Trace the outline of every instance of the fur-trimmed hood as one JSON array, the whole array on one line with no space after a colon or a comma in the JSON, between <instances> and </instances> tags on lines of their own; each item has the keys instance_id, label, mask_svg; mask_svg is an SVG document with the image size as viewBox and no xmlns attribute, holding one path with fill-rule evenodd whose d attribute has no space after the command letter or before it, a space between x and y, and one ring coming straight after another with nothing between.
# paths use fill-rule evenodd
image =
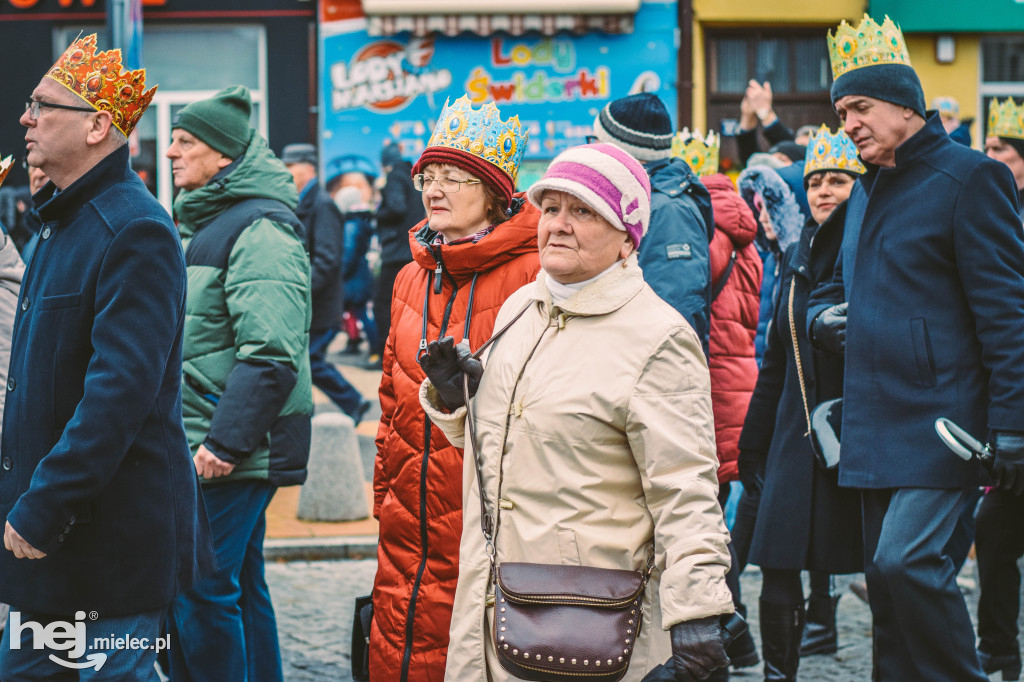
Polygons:
<instances>
[{"instance_id":1,"label":"fur-trimmed hood","mask_svg":"<svg viewBox=\"0 0 1024 682\"><path fill-rule=\"evenodd\" d=\"M767 208L775 231L780 252L784 252L787 247L798 240L805 221L792 191L787 184L775 170L766 166L756 166L745 169L738 178L738 186L741 195L757 217L759 212L754 209L754 197L759 194Z\"/></svg>"}]
</instances>

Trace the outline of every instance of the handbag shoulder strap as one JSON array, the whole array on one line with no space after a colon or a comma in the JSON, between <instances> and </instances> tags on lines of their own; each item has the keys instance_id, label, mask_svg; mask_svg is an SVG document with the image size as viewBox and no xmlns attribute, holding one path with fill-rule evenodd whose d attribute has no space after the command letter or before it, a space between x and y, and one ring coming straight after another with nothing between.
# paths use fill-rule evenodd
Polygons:
<instances>
[{"instance_id":1,"label":"handbag shoulder strap","mask_svg":"<svg viewBox=\"0 0 1024 682\"><path fill-rule=\"evenodd\" d=\"M463 395L467 413L467 419L478 486L480 493L479 497L480 505L481 527L486 543L488 553L493 559L493 535L495 527L494 521L487 512L484 496L484 486L479 452L476 435L475 421L469 392L468 375L463 374ZM472 358L479 358L483 352L487 348L506 332L528 309L534 305L535 301L530 300L509 322L496 332L472 354Z\"/></svg>"},{"instance_id":2,"label":"handbag shoulder strap","mask_svg":"<svg viewBox=\"0 0 1024 682\"><path fill-rule=\"evenodd\" d=\"M719 279L718 283L714 285L711 295L711 300L714 301L724 289L733 270L737 259L737 251L734 249L731 254L729 262L725 270Z\"/></svg>"},{"instance_id":3,"label":"handbag shoulder strap","mask_svg":"<svg viewBox=\"0 0 1024 682\"><path fill-rule=\"evenodd\" d=\"M788 299L788 307L789 325L791 337L793 343L795 360L800 390L807 423L807 432L803 435L806 437L810 435L811 425L811 420L801 356L794 315L794 296L796 279L795 275L791 281Z\"/></svg>"}]
</instances>

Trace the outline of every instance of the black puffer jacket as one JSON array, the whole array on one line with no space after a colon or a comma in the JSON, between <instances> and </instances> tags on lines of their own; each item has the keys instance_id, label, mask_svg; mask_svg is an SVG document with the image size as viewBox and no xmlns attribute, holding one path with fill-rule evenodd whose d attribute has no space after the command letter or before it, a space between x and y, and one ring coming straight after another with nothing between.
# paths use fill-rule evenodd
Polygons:
<instances>
[{"instance_id":1,"label":"black puffer jacket","mask_svg":"<svg viewBox=\"0 0 1024 682\"><path fill-rule=\"evenodd\" d=\"M420 193L415 190L411 177L411 166L407 161L398 160L386 176L386 181L381 191L381 202L376 215L378 235L381 251L381 262L385 264L412 262L412 257L408 230L425 218L425 212Z\"/></svg>"},{"instance_id":2,"label":"black puffer jacket","mask_svg":"<svg viewBox=\"0 0 1024 682\"><path fill-rule=\"evenodd\" d=\"M302 195L295 212L305 228L311 264L312 319L311 330L335 329L339 327L344 304L343 288L341 271L344 246L344 225L342 216L334 202L313 178L311 187Z\"/></svg>"}]
</instances>

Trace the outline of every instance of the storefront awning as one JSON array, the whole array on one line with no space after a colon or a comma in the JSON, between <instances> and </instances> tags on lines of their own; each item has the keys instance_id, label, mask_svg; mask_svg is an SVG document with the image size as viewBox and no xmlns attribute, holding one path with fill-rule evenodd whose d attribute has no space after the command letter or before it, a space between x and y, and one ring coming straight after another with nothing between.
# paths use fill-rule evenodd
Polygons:
<instances>
[{"instance_id":1,"label":"storefront awning","mask_svg":"<svg viewBox=\"0 0 1024 682\"><path fill-rule=\"evenodd\" d=\"M958 0L935 0L924 4L917 0L870 0L868 4L871 16L879 20L886 15L894 19L904 32L941 32L946 33L969 32L1018 32L1024 30L1024 0L975 0L969 3Z\"/></svg>"},{"instance_id":2,"label":"storefront awning","mask_svg":"<svg viewBox=\"0 0 1024 682\"><path fill-rule=\"evenodd\" d=\"M499 14L477 15L434 14L430 15L367 15L367 33L372 36L389 36L408 31L415 36L423 36L434 33L452 36L467 32L485 36L499 31L514 35L520 35L531 32L538 32L544 35L553 35L563 31L578 33L602 32L612 34L629 34L633 32L633 14Z\"/></svg>"},{"instance_id":3,"label":"storefront awning","mask_svg":"<svg viewBox=\"0 0 1024 682\"><path fill-rule=\"evenodd\" d=\"M615 34L632 34L634 14L639 10L641 0L560 0L553 14L551 0L517 0L514 13L508 13L509 5L507 0L474 0L471 4L464 0L432 0L429 4L418 0L362 0L362 7L367 19L367 32L372 36L388 36L404 32L419 36L436 33L453 37L464 32L486 35L501 31L515 36L534 31L548 36L564 31L579 33L601 32ZM471 5L471 13L465 10Z\"/></svg>"},{"instance_id":4,"label":"storefront awning","mask_svg":"<svg viewBox=\"0 0 1024 682\"><path fill-rule=\"evenodd\" d=\"M507 0L432 0L428 3L421 0L362 0L362 8L366 15L402 15L489 14L507 14L510 8ZM559 0L555 4L550 0L517 0L514 7L516 14L613 14L636 13L639 9L642 0Z\"/></svg>"}]
</instances>

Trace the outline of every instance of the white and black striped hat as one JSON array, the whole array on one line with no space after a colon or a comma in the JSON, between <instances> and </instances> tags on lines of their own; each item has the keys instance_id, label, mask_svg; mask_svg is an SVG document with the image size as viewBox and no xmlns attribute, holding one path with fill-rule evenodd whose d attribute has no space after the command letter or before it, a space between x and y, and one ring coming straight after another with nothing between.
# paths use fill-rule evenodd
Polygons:
<instances>
[{"instance_id":1,"label":"white and black striped hat","mask_svg":"<svg viewBox=\"0 0 1024 682\"><path fill-rule=\"evenodd\" d=\"M644 163L670 157L673 133L674 132L669 113L663 102L654 93L640 93L612 101L601 110L594 122L594 132L599 141L616 145Z\"/></svg>"}]
</instances>

